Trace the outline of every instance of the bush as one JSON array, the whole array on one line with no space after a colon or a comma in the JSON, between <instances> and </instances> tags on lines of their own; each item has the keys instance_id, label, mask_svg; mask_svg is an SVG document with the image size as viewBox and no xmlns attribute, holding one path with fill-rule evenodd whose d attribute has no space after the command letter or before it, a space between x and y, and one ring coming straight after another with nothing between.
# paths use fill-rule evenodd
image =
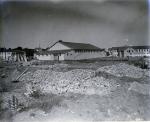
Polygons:
<instances>
[{"instance_id":1,"label":"bush","mask_svg":"<svg viewBox=\"0 0 150 122\"><path fill-rule=\"evenodd\" d=\"M148 69L149 67L149 65L142 59L138 60L130 61L132 62L130 63L137 67L139 67L143 69Z\"/></svg>"}]
</instances>

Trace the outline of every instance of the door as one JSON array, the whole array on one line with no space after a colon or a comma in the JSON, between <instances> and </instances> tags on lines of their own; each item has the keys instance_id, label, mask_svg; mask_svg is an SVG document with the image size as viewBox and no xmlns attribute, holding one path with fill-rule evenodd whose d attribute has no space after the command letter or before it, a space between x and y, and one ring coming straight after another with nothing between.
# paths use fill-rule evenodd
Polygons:
<instances>
[{"instance_id":1,"label":"door","mask_svg":"<svg viewBox=\"0 0 150 122\"><path fill-rule=\"evenodd\" d=\"M56 55L54 55L54 60L57 61L59 61L59 55L54 54Z\"/></svg>"}]
</instances>

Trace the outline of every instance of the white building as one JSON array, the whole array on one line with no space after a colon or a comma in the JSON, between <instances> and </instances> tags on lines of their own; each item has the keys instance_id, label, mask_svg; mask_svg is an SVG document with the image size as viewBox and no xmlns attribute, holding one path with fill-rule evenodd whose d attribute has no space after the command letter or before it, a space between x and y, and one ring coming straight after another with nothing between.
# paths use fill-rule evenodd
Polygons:
<instances>
[{"instance_id":1,"label":"white building","mask_svg":"<svg viewBox=\"0 0 150 122\"><path fill-rule=\"evenodd\" d=\"M49 47L44 51L39 51L34 54L34 57L39 60L80 60L96 58L102 57L106 56L106 51L105 53L104 49L101 49L93 45L89 44L81 43L65 42L60 40L50 47Z\"/></svg>"},{"instance_id":2,"label":"white building","mask_svg":"<svg viewBox=\"0 0 150 122\"><path fill-rule=\"evenodd\" d=\"M139 57L150 56L150 46L126 46L122 47L114 47L110 48L111 55L117 57Z\"/></svg>"}]
</instances>

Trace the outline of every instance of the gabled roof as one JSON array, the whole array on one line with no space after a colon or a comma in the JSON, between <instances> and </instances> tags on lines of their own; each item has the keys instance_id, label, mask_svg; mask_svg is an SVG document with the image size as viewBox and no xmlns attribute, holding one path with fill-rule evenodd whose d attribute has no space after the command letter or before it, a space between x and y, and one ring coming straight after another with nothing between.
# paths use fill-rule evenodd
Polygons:
<instances>
[{"instance_id":1,"label":"gabled roof","mask_svg":"<svg viewBox=\"0 0 150 122\"><path fill-rule=\"evenodd\" d=\"M70 48L74 50L103 50L101 49L100 48L90 44L86 43L79 43L69 42L65 42L60 40L60 41L57 42L50 47L46 48L49 49L55 45L55 44L59 43Z\"/></svg>"},{"instance_id":2,"label":"gabled roof","mask_svg":"<svg viewBox=\"0 0 150 122\"><path fill-rule=\"evenodd\" d=\"M114 47L110 48L110 50L114 50L123 51L127 49L127 48L138 49L150 49L150 46L123 46L121 47Z\"/></svg>"},{"instance_id":3,"label":"gabled roof","mask_svg":"<svg viewBox=\"0 0 150 122\"><path fill-rule=\"evenodd\" d=\"M150 49L150 46L146 45L148 46L130 46L131 48L136 49Z\"/></svg>"}]
</instances>

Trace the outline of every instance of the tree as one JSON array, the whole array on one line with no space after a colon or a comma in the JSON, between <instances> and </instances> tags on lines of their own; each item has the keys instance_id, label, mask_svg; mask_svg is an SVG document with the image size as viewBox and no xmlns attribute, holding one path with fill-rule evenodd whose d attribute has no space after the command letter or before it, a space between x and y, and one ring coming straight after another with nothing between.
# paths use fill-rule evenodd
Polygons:
<instances>
[{"instance_id":1,"label":"tree","mask_svg":"<svg viewBox=\"0 0 150 122\"><path fill-rule=\"evenodd\" d=\"M18 48L14 48L14 50L23 50L23 48L21 47L16 47Z\"/></svg>"}]
</instances>

